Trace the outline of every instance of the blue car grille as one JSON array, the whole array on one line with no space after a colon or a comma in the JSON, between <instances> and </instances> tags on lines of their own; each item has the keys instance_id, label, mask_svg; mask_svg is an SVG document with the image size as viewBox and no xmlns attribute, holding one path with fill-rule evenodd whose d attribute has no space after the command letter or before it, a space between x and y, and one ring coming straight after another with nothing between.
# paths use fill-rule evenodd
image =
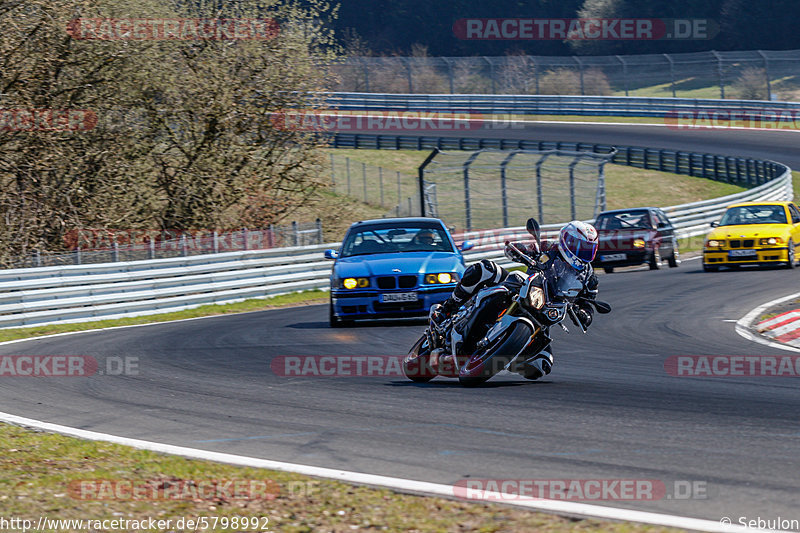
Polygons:
<instances>
[{"instance_id":1,"label":"blue car grille","mask_svg":"<svg viewBox=\"0 0 800 533\"><path fill-rule=\"evenodd\" d=\"M377 278L377 285L379 289L394 289L398 288L404 289L417 287L418 277L414 275L402 275L400 276L381 276Z\"/></svg>"}]
</instances>

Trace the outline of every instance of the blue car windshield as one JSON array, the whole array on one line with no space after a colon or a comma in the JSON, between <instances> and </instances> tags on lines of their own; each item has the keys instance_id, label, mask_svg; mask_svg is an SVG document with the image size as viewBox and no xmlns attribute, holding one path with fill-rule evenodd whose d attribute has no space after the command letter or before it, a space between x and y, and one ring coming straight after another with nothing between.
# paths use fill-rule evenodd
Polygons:
<instances>
[{"instance_id":1,"label":"blue car windshield","mask_svg":"<svg viewBox=\"0 0 800 533\"><path fill-rule=\"evenodd\" d=\"M786 224L787 220L784 207L780 205L753 205L749 206L742 206L729 208L723 216L719 224L721 226L736 225L759 224Z\"/></svg>"},{"instance_id":2,"label":"blue car windshield","mask_svg":"<svg viewBox=\"0 0 800 533\"><path fill-rule=\"evenodd\" d=\"M452 245L446 233L440 226L407 224L401 225L382 224L360 227L349 232L341 249L341 257L389 253L416 252L454 252Z\"/></svg>"}]
</instances>

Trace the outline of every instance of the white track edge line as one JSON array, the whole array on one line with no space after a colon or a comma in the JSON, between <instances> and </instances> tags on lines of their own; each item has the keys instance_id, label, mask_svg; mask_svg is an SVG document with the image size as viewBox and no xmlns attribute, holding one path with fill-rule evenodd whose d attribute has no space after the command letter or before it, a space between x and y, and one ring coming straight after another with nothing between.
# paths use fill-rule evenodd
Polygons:
<instances>
[{"instance_id":1,"label":"white track edge line","mask_svg":"<svg viewBox=\"0 0 800 533\"><path fill-rule=\"evenodd\" d=\"M269 460L191 448L123 437L54 424L0 412L0 422L47 431L84 439L115 443L139 449L197 459L207 460L247 467L262 468L332 479L346 482L454 498L454 486L406 479ZM612 520L619 520L708 532L752 532L760 530L708 520L556 500L541 500L517 501L517 496L486 492L489 497L497 497L500 503L541 511ZM492 500L476 499L458 499L462 501L485 503Z\"/></svg>"},{"instance_id":2,"label":"white track edge line","mask_svg":"<svg viewBox=\"0 0 800 533\"><path fill-rule=\"evenodd\" d=\"M793 347L782 343L770 341L765 338L750 331L749 326L768 308L792 299L800 297L800 293L796 293L764 303L752 310L736 322L735 327L736 333L748 340L775 348L795 352L800 352L800 348Z\"/></svg>"}]
</instances>

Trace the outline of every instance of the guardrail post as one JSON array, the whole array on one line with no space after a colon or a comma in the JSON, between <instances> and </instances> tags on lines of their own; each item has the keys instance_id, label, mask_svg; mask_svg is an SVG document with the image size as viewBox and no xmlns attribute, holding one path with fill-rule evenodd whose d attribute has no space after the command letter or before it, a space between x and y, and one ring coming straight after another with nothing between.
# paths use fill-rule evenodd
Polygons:
<instances>
[{"instance_id":1,"label":"guardrail post","mask_svg":"<svg viewBox=\"0 0 800 533\"><path fill-rule=\"evenodd\" d=\"M299 245L299 238L297 222L296 221L292 221L292 225L293 243L294 247Z\"/></svg>"},{"instance_id":2,"label":"guardrail post","mask_svg":"<svg viewBox=\"0 0 800 533\"><path fill-rule=\"evenodd\" d=\"M323 233L321 219L317 218L315 222L317 232L318 240L316 244L321 244L324 242L323 237Z\"/></svg>"}]
</instances>

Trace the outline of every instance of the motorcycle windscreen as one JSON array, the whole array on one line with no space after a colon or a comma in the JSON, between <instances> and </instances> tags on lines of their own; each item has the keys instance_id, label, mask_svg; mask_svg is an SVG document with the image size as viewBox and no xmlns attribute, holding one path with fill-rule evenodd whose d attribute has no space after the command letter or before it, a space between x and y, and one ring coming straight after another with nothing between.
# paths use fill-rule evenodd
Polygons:
<instances>
[{"instance_id":1,"label":"motorcycle windscreen","mask_svg":"<svg viewBox=\"0 0 800 533\"><path fill-rule=\"evenodd\" d=\"M580 277L580 273L574 269L562 260L554 260L551 266L551 275L548 276L551 290L556 299L571 299L576 298L583 288L583 283Z\"/></svg>"}]
</instances>

